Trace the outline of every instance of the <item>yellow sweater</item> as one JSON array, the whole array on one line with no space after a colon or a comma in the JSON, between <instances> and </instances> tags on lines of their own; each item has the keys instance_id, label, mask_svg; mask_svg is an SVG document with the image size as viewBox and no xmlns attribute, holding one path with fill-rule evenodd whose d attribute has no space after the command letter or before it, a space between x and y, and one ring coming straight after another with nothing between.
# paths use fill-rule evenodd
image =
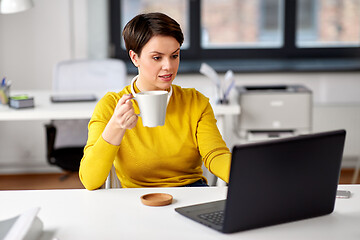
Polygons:
<instances>
[{"instance_id":1,"label":"yellow sweater","mask_svg":"<svg viewBox=\"0 0 360 240\"><path fill-rule=\"evenodd\" d=\"M166 118L164 126L149 128L142 125L141 117L139 117L137 124L133 129L127 130L119 146L111 145L104 140L101 135L112 115L119 99L125 94L131 93L130 86L125 87L120 93L108 92L97 104L89 124L88 139L81 162L79 173L80 178L84 186L90 190L97 189L104 183L113 163L116 170L117 175L123 187L172 187L190 184L200 179L205 179L202 174L202 161L211 172L227 182L229 177L231 154L221 136L216 125L216 120L208 98L194 89L185 89L173 84L173 92L167 108ZM136 114L140 112L136 101L132 100Z\"/></svg>"}]
</instances>

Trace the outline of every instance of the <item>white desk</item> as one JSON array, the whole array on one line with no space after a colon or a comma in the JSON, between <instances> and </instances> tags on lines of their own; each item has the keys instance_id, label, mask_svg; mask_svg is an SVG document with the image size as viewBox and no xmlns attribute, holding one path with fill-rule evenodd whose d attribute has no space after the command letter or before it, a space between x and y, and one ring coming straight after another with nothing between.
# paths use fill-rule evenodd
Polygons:
<instances>
[{"instance_id":1,"label":"white desk","mask_svg":"<svg viewBox=\"0 0 360 240\"><path fill-rule=\"evenodd\" d=\"M53 103L50 101L51 91L42 90L36 91L29 91L18 91L12 92L12 95L19 94L27 94L34 97L35 103L35 107L27 109L13 109L6 106L0 104L0 121L32 120L46 120L75 119L89 119L93 112L97 101L92 102L62 103ZM240 106L236 104L232 105L217 105L213 106L214 112L219 121L222 121L224 116L229 115L235 115L240 114ZM105 95L105 91L101 93L97 93L95 94L99 100Z\"/></svg>"},{"instance_id":2,"label":"white desk","mask_svg":"<svg viewBox=\"0 0 360 240\"><path fill-rule=\"evenodd\" d=\"M96 101L92 102L62 103L53 103L50 101L51 91L17 91L12 93L12 95L21 94L25 93L29 95L34 97L35 107L33 108L21 109L13 109L9 107L4 105L0 105L0 121L18 121L41 120L51 120L74 119L90 119L96 105ZM95 95L99 99L106 93L100 93Z\"/></svg>"},{"instance_id":3,"label":"white desk","mask_svg":"<svg viewBox=\"0 0 360 240\"><path fill-rule=\"evenodd\" d=\"M193 188L167 188L119 189L88 191L84 190L51 190L29 191L0 191L0 220L9 218L33 207L40 206L41 210L38 215L44 224L44 235L42 239L51 239L55 237L60 240L97 239L105 240L110 239L170 239L175 240L194 239L219 240L223 239L280 240L303 240L316 239L337 240L342 239L351 240L360 239L360 185L340 185L338 189L347 189L352 191L353 195L350 199L337 199L334 212L330 215L294 222L231 234L223 234L193 221L175 212L174 208L188 205L226 198L227 187ZM174 199L173 204L162 207L150 207L143 205L140 201L140 196L152 192L165 192L173 195Z\"/></svg>"}]
</instances>

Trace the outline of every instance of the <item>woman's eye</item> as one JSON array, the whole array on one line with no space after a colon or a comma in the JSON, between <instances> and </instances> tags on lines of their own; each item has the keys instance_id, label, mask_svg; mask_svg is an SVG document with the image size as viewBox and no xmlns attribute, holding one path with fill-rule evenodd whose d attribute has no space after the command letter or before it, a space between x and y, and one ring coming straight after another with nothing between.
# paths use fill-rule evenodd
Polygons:
<instances>
[{"instance_id":1,"label":"woman's eye","mask_svg":"<svg viewBox=\"0 0 360 240\"><path fill-rule=\"evenodd\" d=\"M153 57L154 60L159 60L161 58L159 57Z\"/></svg>"},{"instance_id":2,"label":"woman's eye","mask_svg":"<svg viewBox=\"0 0 360 240\"><path fill-rule=\"evenodd\" d=\"M173 55L174 60L175 59L178 58L179 55L177 54L175 55Z\"/></svg>"}]
</instances>

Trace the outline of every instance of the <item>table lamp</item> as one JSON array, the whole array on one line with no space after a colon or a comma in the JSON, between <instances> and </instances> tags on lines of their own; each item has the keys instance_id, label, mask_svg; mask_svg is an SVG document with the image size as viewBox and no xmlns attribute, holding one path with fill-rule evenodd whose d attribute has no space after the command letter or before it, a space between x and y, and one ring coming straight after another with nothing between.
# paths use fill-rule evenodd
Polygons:
<instances>
[{"instance_id":1,"label":"table lamp","mask_svg":"<svg viewBox=\"0 0 360 240\"><path fill-rule=\"evenodd\" d=\"M28 10L34 6L34 4L32 0L0 0L0 13L3 14L7 14L16 13Z\"/></svg>"}]
</instances>

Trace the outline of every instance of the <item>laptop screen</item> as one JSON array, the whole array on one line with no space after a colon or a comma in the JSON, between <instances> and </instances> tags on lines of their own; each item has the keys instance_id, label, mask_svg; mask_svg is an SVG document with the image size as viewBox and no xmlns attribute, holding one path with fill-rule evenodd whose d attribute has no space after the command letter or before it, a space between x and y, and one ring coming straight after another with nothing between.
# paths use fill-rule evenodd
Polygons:
<instances>
[{"instance_id":1,"label":"laptop screen","mask_svg":"<svg viewBox=\"0 0 360 240\"><path fill-rule=\"evenodd\" d=\"M234 147L233 152L229 186L225 215L225 225L230 227L224 231L233 231L239 229L252 228L323 215L333 211L340 171L345 138L345 130L334 131L312 134L238 146ZM232 221L244 222L246 226L230 226Z\"/></svg>"}]
</instances>

